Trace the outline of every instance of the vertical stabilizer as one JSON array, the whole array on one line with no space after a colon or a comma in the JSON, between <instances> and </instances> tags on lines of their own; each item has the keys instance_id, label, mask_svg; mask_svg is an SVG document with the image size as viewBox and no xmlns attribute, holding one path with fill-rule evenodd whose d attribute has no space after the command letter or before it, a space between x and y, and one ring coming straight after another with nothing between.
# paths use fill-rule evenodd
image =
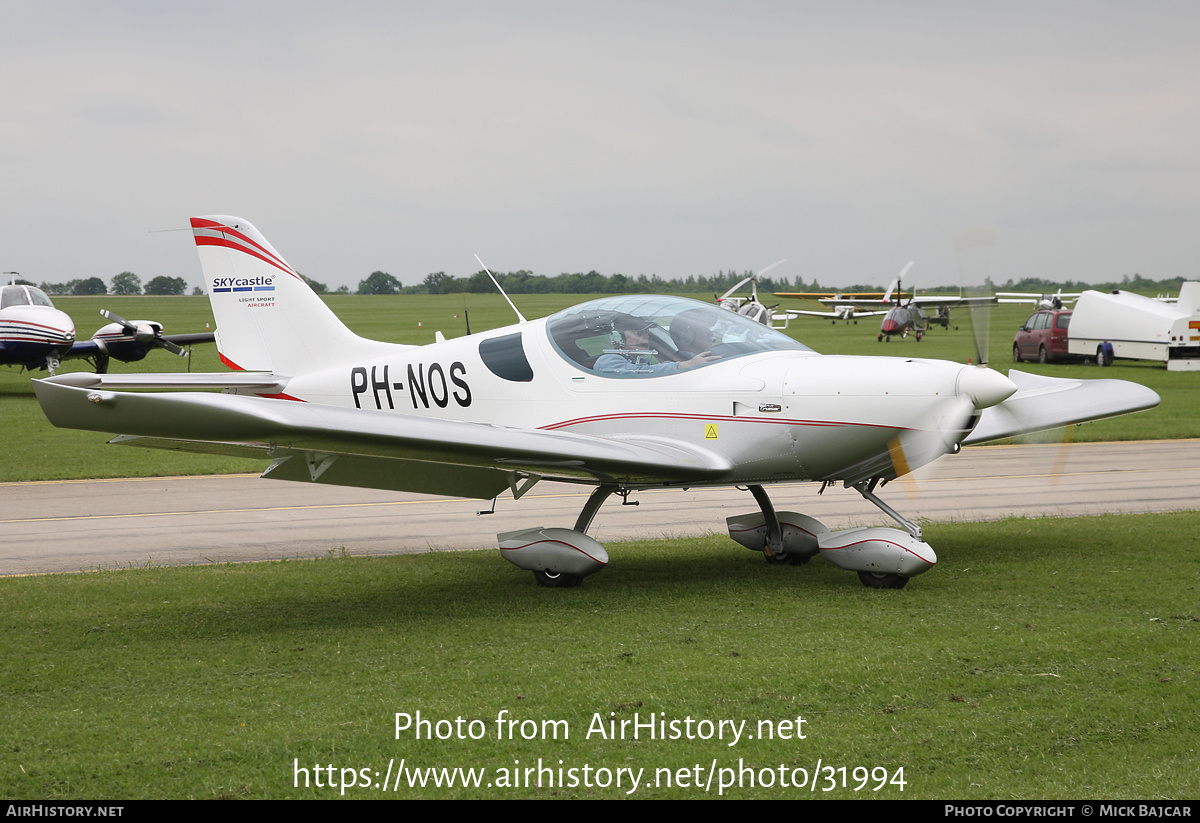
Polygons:
<instances>
[{"instance_id":1,"label":"vertical stabilizer","mask_svg":"<svg viewBox=\"0 0 1200 823\"><path fill-rule=\"evenodd\" d=\"M1185 281L1181 286L1179 297L1177 301L1177 308L1182 312L1193 315L1200 314L1200 282L1194 281Z\"/></svg>"},{"instance_id":2,"label":"vertical stabilizer","mask_svg":"<svg viewBox=\"0 0 1200 823\"><path fill-rule=\"evenodd\" d=\"M388 346L356 336L336 316L252 224L238 217L215 215L190 219L216 324L216 342L223 362L234 369L267 371L289 376L326 369Z\"/></svg>"}]
</instances>

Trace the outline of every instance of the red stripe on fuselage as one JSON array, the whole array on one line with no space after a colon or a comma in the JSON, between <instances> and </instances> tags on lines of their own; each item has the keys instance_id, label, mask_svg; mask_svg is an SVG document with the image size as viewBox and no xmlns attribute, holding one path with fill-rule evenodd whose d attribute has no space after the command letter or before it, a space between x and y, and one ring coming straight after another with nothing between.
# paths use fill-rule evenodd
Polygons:
<instances>
[{"instance_id":1,"label":"red stripe on fuselage","mask_svg":"<svg viewBox=\"0 0 1200 823\"><path fill-rule=\"evenodd\" d=\"M540 427L546 431L588 423L624 419L659 419L696 420L712 422L738 422L761 423L777 425L819 427L845 427L849 426L895 430L907 430L906 427L889 426L880 424L854 423L834 421L804 420L799 419L752 417L741 417L714 415L644 412L593 416L569 420Z\"/></svg>"}]
</instances>

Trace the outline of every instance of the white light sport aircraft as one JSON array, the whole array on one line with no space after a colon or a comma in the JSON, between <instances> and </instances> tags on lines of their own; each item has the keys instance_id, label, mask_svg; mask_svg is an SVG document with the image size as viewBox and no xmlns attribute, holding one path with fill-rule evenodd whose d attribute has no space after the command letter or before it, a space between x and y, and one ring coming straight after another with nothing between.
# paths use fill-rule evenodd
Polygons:
<instances>
[{"instance_id":1,"label":"white light sport aircraft","mask_svg":"<svg viewBox=\"0 0 1200 823\"><path fill-rule=\"evenodd\" d=\"M251 224L237 217L215 216L191 220L217 324L217 341L222 360L239 371L218 374L68 375L34 381L39 402L55 426L123 434L113 443L250 456L270 461L263 477L491 499L507 488L518 499L542 478L595 486L573 528L532 528L498 535L502 555L549 587L569 586L606 566L607 552L585 532L607 497L651 488L729 485L748 486L760 510L726 519L733 539L775 561L805 562L818 553L876 588L899 588L937 560L920 531L874 495L879 485L971 443L1154 407L1160 398L1140 385L1116 380L1064 380L914 358L821 356L770 327L714 306L680 298L642 295L599 299L517 325L417 347L361 339L346 328ZM829 530L809 516L774 510L764 486L782 481L840 482L883 510L903 527ZM122 388L224 388L225 392L116 392Z\"/></svg>"}]
</instances>

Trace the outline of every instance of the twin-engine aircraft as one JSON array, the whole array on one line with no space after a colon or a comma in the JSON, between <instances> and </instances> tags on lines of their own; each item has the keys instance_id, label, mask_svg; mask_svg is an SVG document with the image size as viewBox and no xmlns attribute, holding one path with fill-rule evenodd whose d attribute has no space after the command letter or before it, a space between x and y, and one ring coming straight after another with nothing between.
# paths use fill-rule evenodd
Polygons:
<instances>
[{"instance_id":1,"label":"twin-engine aircraft","mask_svg":"<svg viewBox=\"0 0 1200 823\"><path fill-rule=\"evenodd\" d=\"M52 376L63 359L86 359L100 373L106 372L111 358L126 362L140 361L154 348L162 348L181 356L187 353L181 346L213 341L213 333L163 335L163 325L155 321L128 321L109 311L100 312L111 322L100 328L88 341L76 341L74 323L68 314L56 308L48 296L38 287L15 283L0 287L0 365L17 365L30 369L47 369Z\"/></svg>"},{"instance_id":2,"label":"twin-engine aircraft","mask_svg":"<svg viewBox=\"0 0 1200 823\"><path fill-rule=\"evenodd\" d=\"M920 529L877 497L878 486L968 444L1154 407L1160 398L1140 385L1116 380L1064 380L914 358L822 356L769 326L711 305L676 297L638 295L591 300L543 319L421 346L394 345L363 339L347 329L260 233L240 217L210 216L191 220L216 321L220 356L235 372L210 374L66 375L34 381L39 402L55 426L121 434L112 443L256 457L269 462L264 478L492 499L507 489L518 499L543 478L595 487L572 527L534 527L497 535L502 556L550 587L569 587L608 564L606 548L585 534L605 499L651 488L731 485L748 487L759 510L727 518L730 537L772 561L804 563L819 554L875 588L899 588L937 562ZM774 482L842 483L887 513L901 528L857 528L833 531L802 513L776 511L766 489ZM121 392L125 389L224 389L212 392Z\"/></svg>"}]
</instances>

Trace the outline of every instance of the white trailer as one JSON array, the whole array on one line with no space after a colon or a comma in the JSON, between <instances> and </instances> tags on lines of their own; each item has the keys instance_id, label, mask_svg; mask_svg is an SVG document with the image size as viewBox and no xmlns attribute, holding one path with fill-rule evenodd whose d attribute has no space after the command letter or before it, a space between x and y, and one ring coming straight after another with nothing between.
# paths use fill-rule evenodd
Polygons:
<instances>
[{"instance_id":1,"label":"white trailer","mask_svg":"<svg viewBox=\"0 0 1200 823\"><path fill-rule=\"evenodd\" d=\"M1110 365L1113 358L1154 360L1166 362L1169 371L1200 370L1200 280L1183 283L1177 302L1171 303L1124 291L1105 293L1092 290L1084 291L1075 305L1068 330L1068 350L1071 355L1093 357L1102 365Z\"/></svg>"}]
</instances>

